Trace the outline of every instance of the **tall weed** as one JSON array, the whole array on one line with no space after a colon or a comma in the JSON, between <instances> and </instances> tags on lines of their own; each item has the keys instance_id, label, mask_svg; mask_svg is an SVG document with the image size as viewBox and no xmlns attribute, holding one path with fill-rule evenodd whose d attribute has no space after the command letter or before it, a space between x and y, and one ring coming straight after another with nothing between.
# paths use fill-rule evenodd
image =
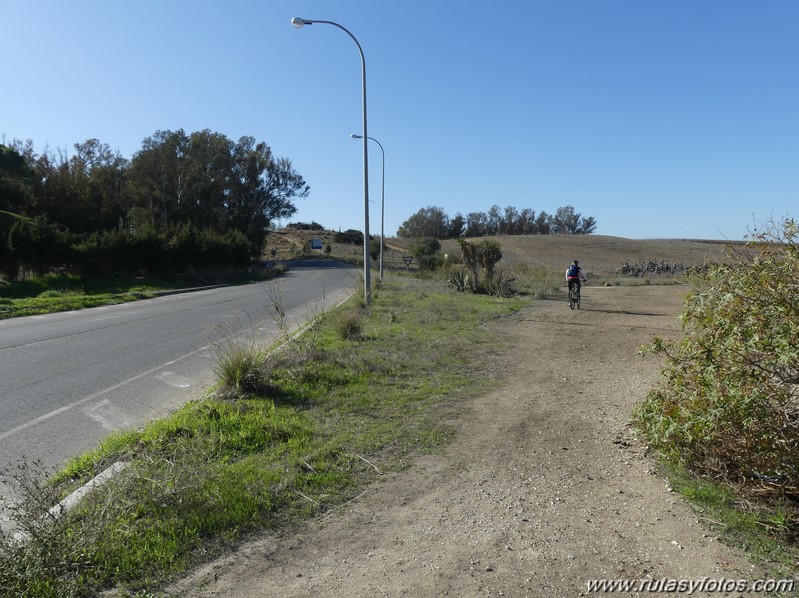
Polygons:
<instances>
[{"instance_id":1,"label":"tall weed","mask_svg":"<svg viewBox=\"0 0 799 598\"><path fill-rule=\"evenodd\" d=\"M228 322L211 326L210 331L215 338L209 345L212 359L213 370L222 387L224 392L232 392L238 394L244 394L258 390L260 374L268 359L268 353L258 345L255 339L242 335L241 314L236 314L234 319Z\"/></svg>"}]
</instances>

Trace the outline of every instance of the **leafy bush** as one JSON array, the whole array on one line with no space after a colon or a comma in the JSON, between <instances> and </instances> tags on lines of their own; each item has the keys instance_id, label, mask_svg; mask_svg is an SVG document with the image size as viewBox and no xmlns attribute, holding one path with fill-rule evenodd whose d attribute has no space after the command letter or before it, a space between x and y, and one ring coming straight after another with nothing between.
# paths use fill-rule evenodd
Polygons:
<instances>
[{"instance_id":1,"label":"leafy bush","mask_svg":"<svg viewBox=\"0 0 799 598\"><path fill-rule=\"evenodd\" d=\"M799 500L799 230L795 221L787 219L779 225L771 223L765 232L755 233L745 251L730 254L730 264L710 267L700 280L698 287L684 304L681 319L689 334L677 344L657 338L646 350L665 356L664 380L635 411L635 421L653 447L667 457L698 472L745 484L763 486Z\"/></svg>"},{"instance_id":2,"label":"leafy bush","mask_svg":"<svg viewBox=\"0 0 799 598\"><path fill-rule=\"evenodd\" d=\"M377 261L379 258L381 246L381 242L380 238L371 238L370 241L369 248L370 256L373 261Z\"/></svg>"},{"instance_id":3,"label":"leafy bush","mask_svg":"<svg viewBox=\"0 0 799 598\"><path fill-rule=\"evenodd\" d=\"M7 252L5 270L13 272L13 264L19 264L24 270L39 274L67 265L69 261L70 250L76 237L62 226L53 222L49 222L45 216L38 216L32 219L20 219L15 222L8 233L7 248L3 248L3 253Z\"/></svg>"},{"instance_id":4,"label":"leafy bush","mask_svg":"<svg viewBox=\"0 0 799 598\"><path fill-rule=\"evenodd\" d=\"M443 263L443 256L439 253L441 246L440 242L436 239L423 237L418 239L411 247L411 253L417 261L420 269L425 270L434 270Z\"/></svg>"},{"instance_id":5,"label":"leafy bush","mask_svg":"<svg viewBox=\"0 0 799 598\"><path fill-rule=\"evenodd\" d=\"M320 231L324 231L324 226L314 221L310 223L300 222L286 224L286 228L290 230L301 230Z\"/></svg>"},{"instance_id":6,"label":"leafy bush","mask_svg":"<svg viewBox=\"0 0 799 598\"><path fill-rule=\"evenodd\" d=\"M153 274L176 273L225 266L239 267L248 265L254 255L254 246L243 233L234 230L223 234L208 230L200 230L190 224L174 227L165 231L157 231L151 227L128 230L118 229L94 234L75 247L75 268L84 273L97 274L149 272Z\"/></svg>"},{"instance_id":7,"label":"leafy bush","mask_svg":"<svg viewBox=\"0 0 799 598\"><path fill-rule=\"evenodd\" d=\"M339 232L335 233L333 239L335 243L358 245L363 245L363 233L353 229L349 229L343 232Z\"/></svg>"}]
</instances>

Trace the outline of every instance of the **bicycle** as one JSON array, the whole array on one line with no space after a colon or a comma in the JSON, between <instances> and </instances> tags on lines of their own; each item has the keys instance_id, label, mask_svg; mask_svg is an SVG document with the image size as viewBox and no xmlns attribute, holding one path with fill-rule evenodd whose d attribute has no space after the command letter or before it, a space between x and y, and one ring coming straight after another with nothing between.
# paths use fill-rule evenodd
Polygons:
<instances>
[{"instance_id":1,"label":"bicycle","mask_svg":"<svg viewBox=\"0 0 799 598\"><path fill-rule=\"evenodd\" d=\"M573 284L569 290L569 306L573 311L576 307L579 311L580 307L580 289L577 284Z\"/></svg>"}]
</instances>

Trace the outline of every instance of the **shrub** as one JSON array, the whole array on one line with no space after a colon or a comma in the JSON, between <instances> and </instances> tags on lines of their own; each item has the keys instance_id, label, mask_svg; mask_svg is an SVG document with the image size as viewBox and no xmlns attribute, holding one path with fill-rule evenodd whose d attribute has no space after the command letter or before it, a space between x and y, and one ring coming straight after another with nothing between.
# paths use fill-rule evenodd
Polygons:
<instances>
[{"instance_id":1,"label":"shrub","mask_svg":"<svg viewBox=\"0 0 799 598\"><path fill-rule=\"evenodd\" d=\"M92 575L91 569L96 566L96 550L94 546L100 526L88 520L83 534L69 534L69 520L64 516L64 509L59 506L58 486L46 482L51 473L38 461L31 463L23 462L5 467L0 473L3 485L17 498L13 501L3 501L3 510L15 522L16 532L0 530L0 587L4 596L87 596L92 594L88 580Z\"/></svg>"},{"instance_id":2,"label":"shrub","mask_svg":"<svg viewBox=\"0 0 799 598\"><path fill-rule=\"evenodd\" d=\"M35 274L43 274L55 269L68 265L71 248L75 241L75 236L58 223L49 222L45 216L38 216L28 220L18 219L10 229L3 253L8 253L4 261L19 264L25 271L29 271ZM9 264L5 268L10 271L14 269Z\"/></svg>"},{"instance_id":3,"label":"shrub","mask_svg":"<svg viewBox=\"0 0 799 598\"><path fill-rule=\"evenodd\" d=\"M198 229L189 224L177 226L166 231L157 231L151 227L127 230L119 229L93 234L75 247L75 265L78 271L89 274L134 273L145 271L152 274L179 273L195 269L200 270L223 266L240 267L248 265L253 257L255 247L242 232L234 231L223 233Z\"/></svg>"},{"instance_id":4,"label":"shrub","mask_svg":"<svg viewBox=\"0 0 799 598\"><path fill-rule=\"evenodd\" d=\"M341 312L336 321L336 329L339 337L343 340L359 340L362 336L362 327L363 313L358 310L349 310Z\"/></svg>"},{"instance_id":5,"label":"shrub","mask_svg":"<svg viewBox=\"0 0 799 598\"><path fill-rule=\"evenodd\" d=\"M358 245L363 245L363 233L353 229L349 229L343 232L339 232L335 233L333 239L335 243Z\"/></svg>"},{"instance_id":6,"label":"shrub","mask_svg":"<svg viewBox=\"0 0 799 598\"><path fill-rule=\"evenodd\" d=\"M511 280L506 276L501 276L498 284L494 281L495 267L502 257L501 246L497 241L487 240L476 242L464 239L458 239L462 254L462 259L465 266L471 274L471 289L474 293L500 295L510 294L509 284Z\"/></svg>"},{"instance_id":7,"label":"shrub","mask_svg":"<svg viewBox=\"0 0 799 598\"><path fill-rule=\"evenodd\" d=\"M664 380L637 409L633 417L651 445L667 457L702 473L750 485L757 484L799 499L799 285L799 237L796 221L787 219L779 226L772 223L765 232L755 233L745 252L731 253L730 264L711 267L700 277L698 287L684 304L681 318L689 333L680 343L670 343L658 338L646 350L665 356Z\"/></svg>"},{"instance_id":8,"label":"shrub","mask_svg":"<svg viewBox=\"0 0 799 598\"><path fill-rule=\"evenodd\" d=\"M518 292L528 295L535 299L544 299L551 296L557 291L561 284L561 274L552 270L536 268L531 268L526 265L517 265L511 271L515 281L515 287Z\"/></svg>"},{"instance_id":9,"label":"shrub","mask_svg":"<svg viewBox=\"0 0 799 598\"><path fill-rule=\"evenodd\" d=\"M441 246L439 241L434 238L419 238L411 247L411 253L417 261L418 265L421 270L434 270L443 263L443 257L439 252Z\"/></svg>"},{"instance_id":10,"label":"shrub","mask_svg":"<svg viewBox=\"0 0 799 598\"><path fill-rule=\"evenodd\" d=\"M494 276L485 279L482 283L481 293L497 297L507 298L513 296L513 290L510 284L516 279L501 271Z\"/></svg>"},{"instance_id":11,"label":"shrub","mask_svg":"<svg viewBox=\"0 0 799 598\"><path fill-rule=\"evenodd\" d=\"M458 292L465 292L469 287L469 278L464 270L461 269L451 273L448 282L449 286L453 288Z\"/></svg>"},{"instance_id":12,"label":"shrub","mask_svg":"<svg viewBox=\"0 0 799 598\"><path fill-rule=\"evenodd\" d=\"M223 394L231 393L235 395L247 394L259 390L263 372L268 360L268 353L260 348L254 339L243 337L240 333L242 326L238 315L233 321L223 324L212 326L210 331L217 338L209 345L211 352L214 373L221 383Z\"/></svg>"}]
</instances>

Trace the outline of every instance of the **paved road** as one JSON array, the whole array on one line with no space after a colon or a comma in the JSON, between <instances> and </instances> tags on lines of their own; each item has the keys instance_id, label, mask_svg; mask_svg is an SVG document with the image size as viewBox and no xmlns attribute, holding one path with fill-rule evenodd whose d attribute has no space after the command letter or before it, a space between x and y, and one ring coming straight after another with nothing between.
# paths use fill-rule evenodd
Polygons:
<instances>
[{"instance_id":1,"label":"paved road","mask_svg":"<svg viewBox=\"0 0 799 598\"><path fill-rule=\"evenodd\" d=\"M165 296L154 299L115 306L0 321L0 467L23 457L42 459L46 466L59 466L69 458L94 447L108 433L140 424L165 413L185 401L202 396L213 382L209 345L214 339L209 327L239 323L244 334L260 334L259 338L274 339L279 333L271 298L278 298L292 326L323 306L326 310L346 298L355 282L352 269L345 265L324 262L294 264L286 275L270 282Z\"/></svg>"}]
</instances>

